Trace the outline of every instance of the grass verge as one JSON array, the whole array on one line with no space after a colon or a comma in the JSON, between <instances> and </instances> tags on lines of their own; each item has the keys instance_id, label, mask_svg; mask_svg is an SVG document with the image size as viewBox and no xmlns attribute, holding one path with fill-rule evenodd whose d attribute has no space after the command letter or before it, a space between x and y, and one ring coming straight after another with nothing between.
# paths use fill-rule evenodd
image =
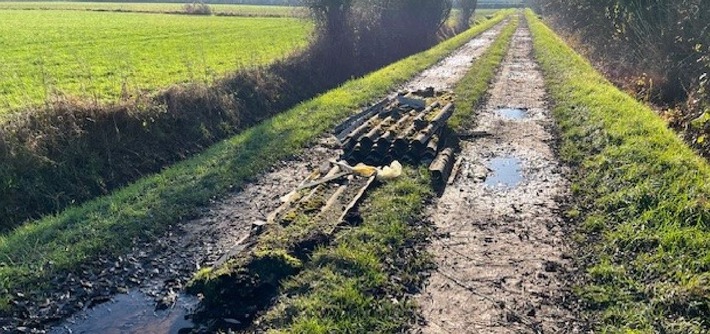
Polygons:
<instances>
[{"instance_id":1,"label":"grass verge","mask_svg":"<svg viewBox=\"0 0 710 334\"><path fill-rule=\"evenodd\" d=\"M407 296L415 291L421 284L424 277L420 274L432 265L424 249L426 239L431 231L429 226L423 223L420 217L425 202L431 198L428 174L423 169L419 171L408 168L402 177L375 190L364 203L362 209L362 224L337 234L335 244L316 251L301 273L283 283L283 293L278 304L262 318L259 326L272 333L402 333L415 316L416 305Z\"/></svg>"},{"instance_id":2,"label":"grass verge","mask_svg":"<svg viewBox=\"0 0 710 334\"><path fill-rule=\"evenodd\" d=\"M274 163L297 153L351 112L357 107L384 95L465 43L470 39L495 25L509 15L510 11L502 11L494 18L428 50L405 59L359 79L351 80L340 87L291 109L214 146L198 156L175 165L156 175L145 178L112 194L66 210L60 214L26 224L0 238L0 309L4 313L10 311L14 296L19 292L31 299L40 300L52 289L50 278L65 272L81 272L80 266L90 266L99 255L108 256L120 254L130 247L135 238L156 237L170 225L196 215L199 207L208 204L209 200L242 185Z\"/></svg>"},{"instance_id":3,"label":"grass verge","mask_svg":"<svg viewBox=\"0 0 710 334\"><path fill-rule=\"evenodd\" d=\"M588 62L570 48L528 10L527 15L533 35L535 55L542 68L550 95L555 104L553 112L558 123L561 137L560 155L574 169L573 182L574 207L568 213L579 225L576 236L583 277L576 290L597 331L605 333L707 333L710 329L710 182L710 166L681 141L652 110L620 91L596 72Z\"/></svg>"}]
</instances>

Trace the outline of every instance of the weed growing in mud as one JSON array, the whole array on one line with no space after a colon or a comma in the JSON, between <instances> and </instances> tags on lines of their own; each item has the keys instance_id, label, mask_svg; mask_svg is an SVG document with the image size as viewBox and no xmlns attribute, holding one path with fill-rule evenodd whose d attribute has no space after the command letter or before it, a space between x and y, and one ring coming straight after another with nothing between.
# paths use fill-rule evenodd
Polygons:
<instances>
[{"instance_id":1,"label":"weed growing in mud","mask_svg":"<svg viewBox=\"0 0 710 334\"><path fill-rule=\"evenodd\" d=\"M362 223L354 228L345 230L337 235L335 244L316 251L301 273L285 282L277 305L260 320L259 328L277 333L331 333L336 332L391 333L403 331L414 317L415 305L405 294L418 290L422 283L421 273L432 265L423 249L431 227L421 222L421 213L425 202L432 196L427 171L408 168L403 177L374 191L363 205Z\"/></svg>"},{"instance_id":2,"label":"weed growing in mud","mask_svg":"<svg viewBox=\"0 0 710 334\"><path fill-rule=\"evenodd\" d=\"M381 97L479 34L504 19L510 12L501 12L497 17L473 28L433 48L386 67L363 78L349 81L339 88L299 105L210 148L203 153L141 180L112 194L69 209L59 214L26 224L7 234L0 237L0 256L4 265L0 266L0 308L3 316L13 316L11 302L19 291L29 300L43 300L49 288L47 284L51 278L88 267L100 256L117 256L129 249L136 238L155 238L171 225L198 214L199 207L243 184L273 164L297 153L360 106Z\"/></svg>"},{"instance_id":3,"label":"weed growing in mud","mask_svg":"<svg viewBox=\"0 0 710 334\"><path fill-rule=\"evenodd\" d=\"M553 113L558 122L562 139L561 156L576 169L573 186L576 220L580 225L578 238L580 260L583 272L577 291L595 325L601 332L654 333L707 333L710 329L710 192L710 166L681 141L652 110L617 89L593 69L590 64L566 45L532 13L528 12L536 56L541 65L554 106Z\"/></svg>"}]
</instances>

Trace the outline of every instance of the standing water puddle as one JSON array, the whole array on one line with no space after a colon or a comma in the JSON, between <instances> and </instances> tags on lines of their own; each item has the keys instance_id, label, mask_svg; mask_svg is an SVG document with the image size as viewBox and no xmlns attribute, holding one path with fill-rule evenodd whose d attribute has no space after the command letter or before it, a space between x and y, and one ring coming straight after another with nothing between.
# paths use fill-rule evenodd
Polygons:
<instances>
[{"instance_id":1,"label":"standing water puddle","mask_svg":"<svg viewBox=\"0 0 710 334\"><path fill-rule=\"evenodd\" d=\"M496 110L496 114L504 118L515 120L519 120L523 119L527 117L527 110L523 108L501 108Z\"/></svg>"},{"instance_id":2,"label":"standing water puddle","mask_svg":"<svg viewBox=\"0 0 710 334\"><path fill-rule=\"evenodd\" d=\"M503 186L510 188L516 187L521 182L523 178L521 170L521 160L513 157L507 157L503 158L495 158L490 161L489 167L494 173L486 179L485 184L492 187Z\"/></svg>"},{"instance_id":3,"label":"standing water puddle","mask_svg":"<svg viewBox=\"0 0 710 334\"><path fill-rule=\"evenodd\" d=\"M78 333L100 333L104 334L135 333L177 333L182 329L188 329L193 328L193 323L185 318L198 303L197 298L184 295L179 295L176 303L172 309L157 312L154 308L154 300L136 290L132 290L128 294L116 295L112 301L97 306L83 312L51 330L49 334Z\"/></svg>"}]
</instances>

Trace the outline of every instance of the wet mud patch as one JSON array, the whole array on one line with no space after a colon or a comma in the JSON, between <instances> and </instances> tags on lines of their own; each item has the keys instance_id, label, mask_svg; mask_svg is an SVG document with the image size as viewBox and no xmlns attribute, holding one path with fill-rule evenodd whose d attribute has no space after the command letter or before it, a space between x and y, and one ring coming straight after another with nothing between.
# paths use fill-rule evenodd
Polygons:
<instances>
[{"instance_id":1,"label":"wet mud patch","mask_svg":"<svg viewBox=\"0 0 710 334\"><path fill-rule=\"evenodd\" d=\"M461 167L452 182L428 212L437 229L430 248L437 266L417 300L421 310L421 323L412 332L419 333L579 333L576 316L568 307L566 299L570 295L565 277L572 268L567 253L565 223L560 213L569 189L566 172L554 153L555 126L547 106L543 78L532 56L531 38L526 24L521 24L512 39L509 51L489 92L488 101L476 111L476 127L470 130L491 135L462 142ZM518 106L525 111L525 118L507 117L500 113L501 106Z\"/></svg>"},{"instance_id":2,"label":"wet mud patch","mask_svg":"<svg viewBox=\"0 0 710 334\"><path fill-rule=\"evenodd\" d=\"M199 302L197 298L185 295L175 295L176 302L168 309L156 311L153 299L137 290L132 290L125 294L115 295L112 300L81 312L49 332L51 334L80 333L170 333L176 334L190 329L195 325L189 320L189 316Z\"/></svg>"},{"instance_id":3,"label":"wet mud patch","mask_svg":"<svg viewBox=\"0 0 710 334\"><path fill-rule=\"evenodd\" d=\"M503 107L496 110L496 114L503 118L511 120L521 120L526 118L527 116L527 109L525 108L517 108Z\"/></svg>"},{"instance_id":4,"label":"wet mud patch","mask_svg":"<svg viewBox=\"0 0 710 334\"><path fill-rule=\"evenodd\" d=\"M521 160L518 158L509 156L507 157L498 157L491 159L488 163L488 168L491 172L491 175L486 178L485 184L492 187L514 188L520 184L523 178L521 170Z\"/></svg>"}]
</instances>

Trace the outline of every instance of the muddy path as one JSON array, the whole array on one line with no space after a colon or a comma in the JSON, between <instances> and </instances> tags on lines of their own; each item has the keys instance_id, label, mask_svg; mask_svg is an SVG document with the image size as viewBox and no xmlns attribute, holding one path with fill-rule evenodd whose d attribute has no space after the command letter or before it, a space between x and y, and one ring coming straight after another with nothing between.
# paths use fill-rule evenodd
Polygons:
<instances>
[{"instance_id":1,"label":"muddy path","mask_svg":"<svg viewBox=\"0 0 710 334\"><path fill-rule=\"evenodd\" d=\"M197 304L197 300L182 293L185 285L198 269L215 264L249 235L253 222L262 220L280 204L279 198L290 191L314 169L329 159L338 157L341 152L331 135L325 134L318 142L299 155L275 165L268 171L255 177L253 181L234 191L223 199L216 200L202 211L200 217L186 222L178 222L166 233L149 242L136 243L132 252L118 258L101 259L95 268L86 268L80 276L57 277L52 283L57 289L42 305L24 304L26 319L2 320L12 324L1 328L9 332L92 333L96 332L113 333L148 332L176 333L193 325L184 319ZM432 85L435 89L451 89L465 74L472 63L483 54L500 33L507 22L506 20L473 39L455 52L402 87L408 89L422 89ZM48 330L47 326L60 320L61 323Z\"/></svg>"},{"instance_id":2,"label":"muddy path","mask_svg":"<svg viewBox=\"0 0 710 334\"><path fill-rule=\"evenodd\" d=\"M571 268L566 253L565 236L566 228L560 212L569 188L564 169L557 159L554 150L555 134L554 123L547 105L543 78L533 58L531 36L526 23L521 22L492 87L486 104L477 110L475 131L486 131L492 136L462 143L460 169L454 181L428 211L436 227L430 250L438 267L432 274L424 290L416 299L421 307L422 324L414 332L423 333L578 333L573 312L567 309L565 275Z\"/></svg>"}]
</instances>

